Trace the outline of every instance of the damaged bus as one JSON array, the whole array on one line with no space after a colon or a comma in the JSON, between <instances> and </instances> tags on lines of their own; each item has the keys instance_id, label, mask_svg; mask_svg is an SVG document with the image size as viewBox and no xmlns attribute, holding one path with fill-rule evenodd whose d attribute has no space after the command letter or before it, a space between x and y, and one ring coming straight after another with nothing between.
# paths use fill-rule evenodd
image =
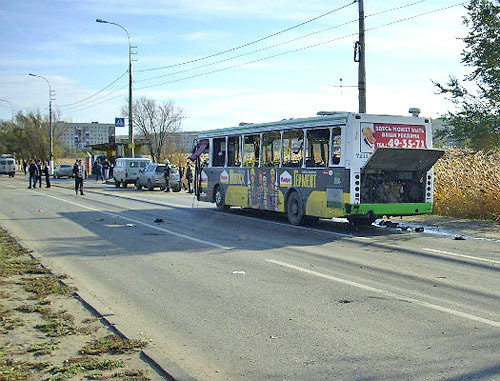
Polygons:
<instances>
[{"instance_id":1,"label":"damaged bus","mask_svg":"<svg viewBox=\"0 0 500 381\"><path fill-rule=\"evenodd\" d=\"M195 190L198 200L212 202L222 211L230 207L250 208L286 213L289 223L297 225L309 219L344 217L354 224L371 224L377 217L413 215L431 213L433 205L433 165L443 155L443 151L432 149L431 119L419 117L415 112L413 117L336 112L318 112L317 117L285 120L270 123L254 124L242 123L236 127L204 131L200 133L196 149L190 158L196 163Z\"/></svg>"}]
</instances>

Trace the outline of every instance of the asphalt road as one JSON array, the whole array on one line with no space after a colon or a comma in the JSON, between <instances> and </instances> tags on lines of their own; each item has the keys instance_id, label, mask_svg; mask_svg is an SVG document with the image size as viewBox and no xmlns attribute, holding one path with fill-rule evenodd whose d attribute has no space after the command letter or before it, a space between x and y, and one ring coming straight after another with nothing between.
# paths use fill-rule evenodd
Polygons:
<instances>
[{"instance_id":1,"label":"asphalt road","mask_svg":"<svg viewBox=\"0 0 500 381\"><path fill-rule=\"evenodd\" d=\"M287 224L284 217L237 210L226 213L217 212L211 204L199 203L187 194L140 191L118 188L88 180L86 196L75 196L71 180L55 180L52 189L29 190L24 176L9 178L0 178L0 225L37 250L140 332L153 340L152 344L195 379L206 380L500 380L500 239L480 239L454 240L452 236L409 232L373 227L353 232L341 224L325 220L314 227L294 227Z\"/></svg>"}]
</instances>

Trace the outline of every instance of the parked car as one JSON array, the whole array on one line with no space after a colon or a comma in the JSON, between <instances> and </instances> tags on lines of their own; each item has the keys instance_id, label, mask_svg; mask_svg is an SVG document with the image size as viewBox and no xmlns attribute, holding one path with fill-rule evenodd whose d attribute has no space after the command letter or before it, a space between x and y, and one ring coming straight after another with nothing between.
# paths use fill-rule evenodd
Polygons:
<instances>
[{"instance_id":1,"label":"parked car","mask_svg":"<svg viewBox=\"0 0 500 381\"><path fill-rule=\"evenodd\" d=\"M165 164L152 163L147 165L146 169L140 170L135 184L138 191L144 187L151 191L156 187L158 187L163 191L166 187L166 182L164 177L164 173L166 166ZM179 172L177 167L170 165L170 185L173 191L177 192L181 190L181 186L179 176Z\"/></svg>"},{"instance_id":2,"label":"parked car","mask_svg":"<svg viewBox=\"0 0 500 381\"><path fill-rule=\"evenodd\" d=\"M128 184L135 183L141 169L145 169L147 165L152 161L146 158L119 158L115 160L115 165L113 171L113 176L115 183L115 187L120 187L120 185L124 188L126 188Z\"/></svg>"},{"instance_id":3,"label":"parked car","mask_svg":"<svg viewBox=\"0 0 500 381\"><path fill-rule=\"evenodd\" d=\"M60 178L66 176L70 178L74 176L73 171L73 166L69 164L58 164L54 169L54 171L53 176L56 178Z\"/></svg>"},{"instance_id":4,"label":"parked car","mask_svg":"<svg viewBox=\"0 0 500 381\"><path fill-rule=\"evenodd\" d=\"M7 174L11 177L15 177L15 158L1 157L0 160L0 174Z\"/></svg>"}]
</instances>

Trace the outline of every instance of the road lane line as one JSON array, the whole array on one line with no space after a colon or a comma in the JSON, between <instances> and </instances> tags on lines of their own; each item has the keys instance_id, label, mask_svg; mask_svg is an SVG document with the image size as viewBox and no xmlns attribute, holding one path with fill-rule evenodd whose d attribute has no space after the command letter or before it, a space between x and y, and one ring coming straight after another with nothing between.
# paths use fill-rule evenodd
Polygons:
<instances>
[{"instance_id":1,"label":"road lane line","mask_svg":"<svg viewBox=\"0 0 500 381\"><path fill-rule=\"evenodd\" d=\"M314 228L301 226L297 226L280 222L267 220L250 216L241 215L237 214L227 213L227 215L258 221L285 227L288 228L292 228L306 231L319 233L331 235L342 238L347 238L357 240L372 240L369 237L355 236L352 235ZM149 198L136 198L128 196L112 195L114 197L118 197L138 202L153 203L174 207L186 209L193 209L193 207L189 205L174 203L170 201L166 201L153 199ZM110 195L104 192L99 192L92 189L92 193L110 196Z\"/></svg>"},{"instance_id":2,"label":"road lane line","mask_svg":"<svg viewBox=\"0 0 500 381\"><path fill-rule=\"evenodd\" d=\"M483 258L477 257L461 254L445 251L429 248L422 248L422 250L426 251L431 252L448 255L451 256L455 256L470 259L487 262L496 264L500 264L500 261L497 261Z\"/></svg>"},{"instance_id":3,"label":"road lane line","mask_svg":"<svg viewBox=\"0 0 500 381\"><path fill-rule=\"evenodd\" d=\"M97 212L102 213L109 216L116 217L156 230L170 234L175 236L199 243L225 250L230 250L234 248L228 247L204 240L202 240L180 233L175 232L168 229L163 228L126 217L120 215L84 205L74 202L70 201L54 196L44 194L44 196L58 200L67 203L89 210Z\"/></svg>"},{"instance_id":4,"label":"road lane line","mask_svg":"<svg viewBox=\"0 0 500 381\"><path fill-rule=\"evenodd\" d=\"M500 322L484 318L438 305L430 303L385 290L376 288L341 278L329 275L283 262L269 259L266 259L266 261L274 264L308 274L323 278L371 292L381 294L388 297L409 302L428 308L467 319L473 321L482 323L496 328L500 328Z\"/></svg>"}]
</instances>

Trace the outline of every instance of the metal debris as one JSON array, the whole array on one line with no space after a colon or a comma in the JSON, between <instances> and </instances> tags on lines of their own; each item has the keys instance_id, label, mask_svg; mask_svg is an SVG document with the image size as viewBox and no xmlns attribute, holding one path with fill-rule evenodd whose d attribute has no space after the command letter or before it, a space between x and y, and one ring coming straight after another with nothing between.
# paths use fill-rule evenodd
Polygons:
<instances>
[{"instance_id":1,"label":"metal debris","mask_svg":"<svg viewBox=\"0 0 500 381\"><path fill-rule=\"evenodd\" d=\"M341 299L337 300L333 300L337 303L342 304L348 304L353 302L352 300L346 299Z\"/></svg>"}]
</instances>

